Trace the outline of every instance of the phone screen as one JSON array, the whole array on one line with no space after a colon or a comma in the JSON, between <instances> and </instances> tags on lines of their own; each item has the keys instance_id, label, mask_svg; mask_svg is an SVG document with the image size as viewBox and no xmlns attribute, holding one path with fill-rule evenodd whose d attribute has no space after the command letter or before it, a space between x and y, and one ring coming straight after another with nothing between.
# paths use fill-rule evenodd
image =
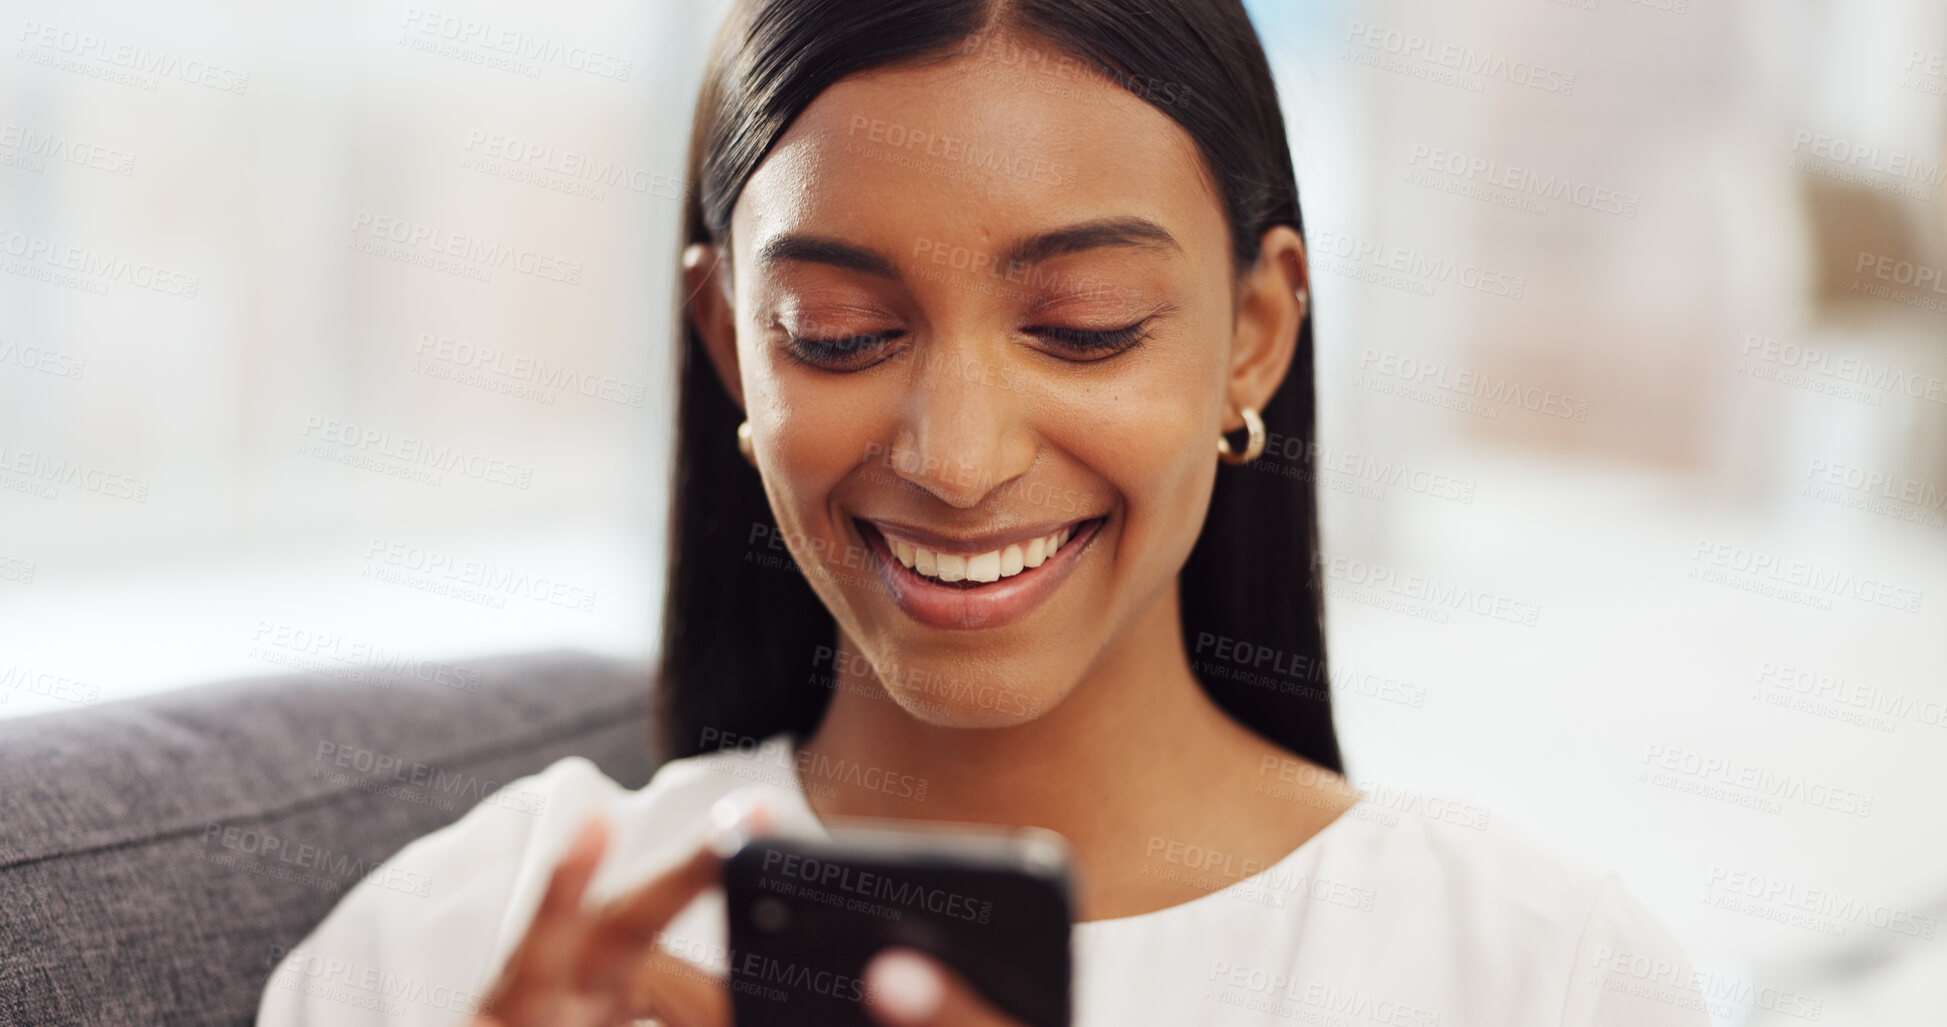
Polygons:
<instances>
[{"instance_id":1,"label":"phone screen","mask_svg":"<svg viewBox=\"0 0 1947 1027\"><path fill-rule=\"evenodd\" d=\"M1032 1027L1068 1027L1072 1017L1070 928L1073 920L1072 880L1066 845L1052 831L954 827L870 826L857 822L832 829L832 839L761 838L745 844L724 867L733 1012L738 1027L874 1024L864 1007L864 966L880 949L897 944L923 951L958 971L1000 1011Z\"/></svg>"}]
</instances>

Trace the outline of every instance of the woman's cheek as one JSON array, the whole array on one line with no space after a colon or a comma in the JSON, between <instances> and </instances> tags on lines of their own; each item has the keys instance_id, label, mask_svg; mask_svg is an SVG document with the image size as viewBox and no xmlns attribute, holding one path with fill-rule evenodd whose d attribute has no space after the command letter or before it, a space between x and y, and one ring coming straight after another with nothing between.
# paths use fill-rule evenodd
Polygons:
<instances>
[{"instance_id":1,"label":"woman's cheek","mask_svg":"<svg viewBox=\"0 0 1947 1027\"><path fill-rule=\"evenodd\" d=\"M854 465L863 445L852 436L864 437L870 430L863 406L853 403L848 417L844 401L815 383L785 380L785 375L754 375L746 384L746 404L778 525L803 568L807 559L827 557L833 547L844 545L847 536L841 525L827 523L828 499ZM810 551L815 538L818 553Z\"/></svg>"},{"instance_id":2,"label":"woman's cheek","mask_svg":"<svg viewBox=\"0 0 1947 1027\"><path fill-rule=\"evenodd\" d=\"M1086 443L1076 451L1090 468L1128 493L1146 492L1150 486L1171 484L1191 462L1186 458L1199 451L1193 447L1207 414L1198 398L1205 390L1186 377L1161 372L1152 379L1134 383L1105 396L1080 418L1085 424ZM1216 462L1215 437L1213 433L1208 445L1211 462Z\"/></svg>"},{"instance_id":3,"label":"woman's cheek","mask_svg":"<svg viewBox=\"0 0 1947 1027\"><path fill-rule=\"evenodd\" d=\"M1156 384L1144 391L1145 401L1120 404L1113 425L1098 434L1099 443L1088 460L1093 470L1123 497L1128 507L1127 529L1157 556L1181 548L1186 554L1200 532L1203 507L1184 500L1207 495L1218 461L1216 434L1205 397L1216 388L1190 385L1197 371L1184 368L1173 382Z\"/></svg>"},{"instance_id":4,"label":"woman's cheek","mask_svg":"<svg viewBox=\"0 0 1947 1027\"><path fill-rule=\"evenodd\" d=\"M768 362L759 365L746 382L746 404L754 427L766 437L759 442L760 450L768 446L778 458L773 470L787 474L795 491L815 481L828 489L858 460L873 429L874 412L882 408L882 391L867 375L835 375L799 365L783 353L767 354ZM821 494L801 497L809 503L821 502Z\"/></svg>"}]
</instances>

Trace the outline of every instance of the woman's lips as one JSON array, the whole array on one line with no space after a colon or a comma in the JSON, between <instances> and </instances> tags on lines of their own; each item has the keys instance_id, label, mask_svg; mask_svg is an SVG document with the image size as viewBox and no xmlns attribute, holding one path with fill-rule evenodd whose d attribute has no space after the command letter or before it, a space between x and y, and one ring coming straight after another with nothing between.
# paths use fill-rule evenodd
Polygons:
<instances>
[{"instance_id":1,"label":"woman's lips","mask_svg":"<svg viewBox=\"0 0 1947 1027\"><path fill-rule=\"evenodd\" d=\"M1003 626L1021 618L1045 600L1074 569L1106 521L1106 515L1077 523L1070 539L1040 565L990 583L957 582L949 584L922 575L904 566L893 552L885 536L867 521L855 519L855 524L874 555L875 570L898 606L914 620L929 627L947 630L975 630Z\"/></svg>"}]
</instances>

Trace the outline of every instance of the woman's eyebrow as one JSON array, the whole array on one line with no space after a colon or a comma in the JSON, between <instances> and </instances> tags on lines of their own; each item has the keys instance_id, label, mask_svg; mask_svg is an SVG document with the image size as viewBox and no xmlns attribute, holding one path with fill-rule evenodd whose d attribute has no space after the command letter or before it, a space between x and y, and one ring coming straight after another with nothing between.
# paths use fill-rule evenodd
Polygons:
<instances>
[{"instance_id":1,"label":"woman's eyebrow","mask_svg":"<svg viewBox=\"0 0 1947 1027\"><path fill-rule=\"evenodd\" d=\"M1183 252L1182 246L1164 227L1142 217L1117 217L1083 222L1028 237L1013 243L1001 258L1001 267L1029 266L1060 256L1101 248L1116 247L1147 248ZM782 262L797 262L823 264L898 282L903 278L892 260L879 252L833 238L800 233L787 233L766 243L757 254L759 267Z\"/></svg>"}]
</instances>

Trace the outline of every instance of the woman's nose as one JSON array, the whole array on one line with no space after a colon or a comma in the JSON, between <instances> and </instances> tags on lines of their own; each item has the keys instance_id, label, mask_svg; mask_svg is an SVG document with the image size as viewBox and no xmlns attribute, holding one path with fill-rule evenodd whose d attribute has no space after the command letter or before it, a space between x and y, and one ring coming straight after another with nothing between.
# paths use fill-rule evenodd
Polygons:
<instances>
[{"instance_id":1,"label":"woman's nose","mask_svg":"<svg viewBox=\"0 0 1947 1027\"><path fill-rule=\"evenodd\" d=\"M900 420L889 454L896 474L957 508L975 508L989 493L1026 473L1036 458L1036 435L1026 420L1027 405L1011 370L987 356L968 353L964 348L922 347L911 358Z\"/></svg>"}]
</instances>

